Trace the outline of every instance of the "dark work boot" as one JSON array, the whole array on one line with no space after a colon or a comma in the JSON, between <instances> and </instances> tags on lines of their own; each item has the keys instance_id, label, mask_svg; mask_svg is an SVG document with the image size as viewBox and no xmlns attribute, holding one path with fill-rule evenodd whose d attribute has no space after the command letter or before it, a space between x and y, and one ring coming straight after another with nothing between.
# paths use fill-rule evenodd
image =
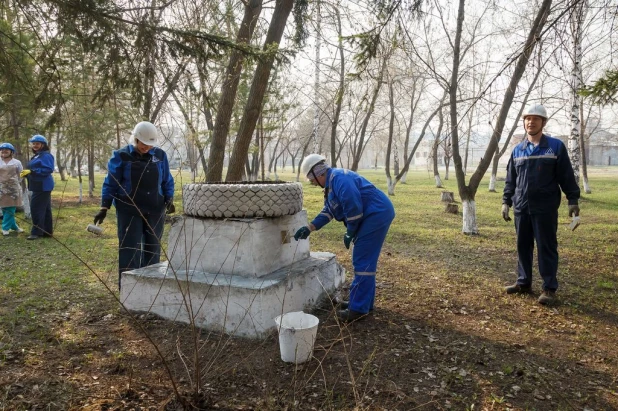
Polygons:
<instances>
[{"instance_id":1,"label":"dark work boot","mask_svg":"<svg viewBox=\"0 0 618 411\"><path fill-rule=\"evenodd\" d=\"M538 299L538 303L542 304L543 305L552 305L556 302L556 298L555 291L548 290L544 290Z\"/></svg>"},{"instance_id":2,"label":"dark work boot","mask_svg":"<svg viewBox=\"0 0 618 411\"><path fill-rule=\"evenodd\" d=\"M345 310L341 310L337 311L337 316L339 320L346 323L351 322L365 318L368 314L354 311L347 309L343 309Z\"/></svg>"},{"instance_id":3,"label":"dark work boot","mask_svg":"<svg viewBox=\"0 0 618 411\"><path fill-rule=\"evenodd\" d=\"M344 310L349 308L349 301L346 301L345 300L338 302L336 305L338 309ZM372 307L371 306L370 311L372 311L375 309Z\"/></svg>"},{"instance_id":4,"label":"dark work boot","mask_svg":"<svg viewBox=\"0 0 618 411\"><path fill-rule=\"evenodd\" d=\"M505 287L505 290L507 294L526 294L531 292L531 287L529 286L525 286L517 284L515 284Z\"/></svg>"}]
</instances>

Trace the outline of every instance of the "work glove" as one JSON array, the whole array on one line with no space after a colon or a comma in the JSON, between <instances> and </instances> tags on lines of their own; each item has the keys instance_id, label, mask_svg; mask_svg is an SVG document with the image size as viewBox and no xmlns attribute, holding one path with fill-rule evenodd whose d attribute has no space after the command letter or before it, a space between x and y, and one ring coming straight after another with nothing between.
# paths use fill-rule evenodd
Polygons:
<instances>
[{"instance_id":1,"label":"work glove","mask_svg":"<svg viewBox=\"0 0 618 411\"><path fill-rule=\"evenodd\" d=\"M173 202L171 201L167 203L166 208L166 214L171 214L175 213L175 206Z\"/></svg>"},{"instance_id":2,"label":"work glove","mask_svg":"<svg viewBox=\"0 0 618 411\"><path fill-rule=\"evenodd\" d=\"M102 208L94 217L94 224L96 225L101 224L106 217L107 212L108 210L104 208Z\"/></svg>"},{"instance_id":3,"label":"work glove","mask_svg":"<svg viewBox=\"0 0 618 411\"><path fill-rule=\"evenodd\" d=\"M348 231L344 236L343 240L345 245L346 249L349 249L350 248L350 244L354 242L355 240L356 234Z\"/></svg>"},{"instance_id":4,"label":"work glove","mask_svg":"<svg viewBox=\"0 0 618 411\"><path fill-rule=\"evenodd\" d=\"M509 216L509 212L510 208L506 203L502 205L502 216L504 220L508 222L511 221L511 217Z\"/></svg>"},{"instance_id":5,"label":"work glove","mask_svg":"<svg viewBox=\"0 0 618 411\"><path fill-rule=\"evenodd\" d=\"M294 236L294 239L297 241L302 239L303 240L308 238L311 232L311 231L308 226L304 226L297 230Z\"/></svg>"},{"instance_id":6,"label":"work glove","mask_svg":"<svg viewBox=\"0 0 618 411\"><path fill-rule=\"evenodd\" d=\"M27 169L24 169L20 174L20 178L22 178L26 176L31 173L31 170Z\"/></svg>"},{"instance_id":7,"label":"work glove","mask_svg":"<svg viewBox=\"0 0 618 411\"><path fill-rule=\"evenodd\" d=\"M576 203L575 205L569 205L568 207L569 213L569 217L578 216L580 211L579 207Z\"/></svg>"}]
</instances>

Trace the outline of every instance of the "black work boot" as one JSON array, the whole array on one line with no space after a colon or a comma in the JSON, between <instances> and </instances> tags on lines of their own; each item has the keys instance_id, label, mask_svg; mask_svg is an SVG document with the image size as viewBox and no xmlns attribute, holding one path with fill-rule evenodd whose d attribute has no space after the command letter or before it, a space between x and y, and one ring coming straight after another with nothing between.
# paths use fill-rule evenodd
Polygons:
<instances>
[{"instance_id":1,"label":"black work boot","mask_svg":"<svg viewBox=\"0 0 618 411\"><path fill-rule=\"evenodd\" d=\"M526 294L531 292L531 287L517 284L515 284L505 287L505 290L507 294Z\"/></svg>"},{"instance_id":2,"label":"black work boot","mask_svg":"<svg viewBox=\"0 0 618 411\"><path fill-rule=\"evenodd\" d=\"M556 298L555 291L548 290L544 290L541 294L538 299L538 303L542 304L543 305L552 305L556 302Z\"/></svg>"},{"instance_id":3,"label":"black work boot","mask_svg":"<svg viewBox=\"0 0 618 411\"><path fill-rule=\"evenodd\" d=\"M341 310L337 311L337 316L339 320L346 323L351 322L365 318L368 314L355 311L348 309L343 309L345 310Z\"/></svg>"},{"instance_id":4,"label":"black work boot","mask_svg":"<svg viewBox=\"0 0 618 411\"><path fill-rule=\"evenodd\" d=\"M344 310L349 308L349 301L342 300L336 304L337 308ZM373 311L374 309L372 306L369 310L369 311Z\"/></svg>"}]
</instances>

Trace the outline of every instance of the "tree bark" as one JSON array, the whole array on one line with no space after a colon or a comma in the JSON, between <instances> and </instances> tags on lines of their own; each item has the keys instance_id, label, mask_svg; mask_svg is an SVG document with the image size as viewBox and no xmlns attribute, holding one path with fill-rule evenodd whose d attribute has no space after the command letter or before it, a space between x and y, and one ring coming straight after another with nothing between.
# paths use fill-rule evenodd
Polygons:
<instances>
[{"instance_id":1,"label":"tree bark","mask_svg":"<svg viewBox=\"0 0 618 411\"><path fill-rule=\"evenodd\" d=\"M338 49L340 57L339 86L336 93L335 102L335 111L331 125L330 152L331 150L331 166L336 167L337 165L337 157L336 142L337 130L339 123L340 115L342 108L343 97L345 88L345 61L343 43L343 39L341 27L341 18L339 10L337 6L335 6L335 12L337 21L338 43Z\"/></svg>"},{"instance_id":2,"label":"tree bark","mask_svg":"<svg viewBox=\"0 0 618 411\"><path fill-rule=\"evenodd\" d=\"M228 136L234 103L237 92L244 55L239 51L235 49L231 54L226 71L222 87L215 120L210 152L208 162L206 177L206 181L211 182L221 181L223 173L223 167L227 138ZM262 8L262 0L250 0L246 5L243 19L238 32L236 40L237 44L248 44L252 36L259 16Z\"/></svg>"},{"instance_id":3,"label":"tree bark","mask_svg":"<svg viewBox=\"0 0 618 411\"><path fill-rule=\"evenodd\" d=\"M583 99L578 93L582 83L582 70L581 61L583 57L582 48L582 29L587 10L587 5L585 1L581 1L571 11L570 20L571 32L573 47L572 53L573 63L571 74L571 132L568 141L568 148L569 154L576 180L579 184L580 168L580 131L581 125L580 110Z\"/></svg>"},{"instance_id":4,"label":"tree bark","mask_svg":"<svg viewBox=\"0 0 618 411\"><path fill-rule=\"evenodd\" d=\"M438 150L441 136L444 123L444 118L442 108L441 106L438 112L439 122L437 132L435 136L434 143L432 146L432 165L434 177L436 188L442 188L442 182L439 171L438 164Z\"/></svg>"},{"instance_id":5,"label":"tree bark","mask_svg":"<svg viewBox=\"0 0 618 411\"><path fill-rule=\"evenodd\" d=\"M394 186L390 172L390 161L391 153L393 142L395 115L394 91L393 88L393 79L389 76L388 80L389 100L390 117L389 118L388 140L385 161L385 171L387 182L387 191L390 196L394 195Z\"/></svg>"},{"instance_id":6,"label":"tree bark","mask_svg":"<svg viewBox=\"0 0 618 411\"><path fill-rule=\"evenodd\" d=\"M293 4L293 0L278 0L275 7L263 50L268 54L261 59L257 66L247 101L241 121L231 157L226 177L226 181L241 181L243 166L247 158L248 151L251 140L260 112L275 57L275 53L278 49L285 27L287 19L292 9Z\"/></svg>"}]
</instances>

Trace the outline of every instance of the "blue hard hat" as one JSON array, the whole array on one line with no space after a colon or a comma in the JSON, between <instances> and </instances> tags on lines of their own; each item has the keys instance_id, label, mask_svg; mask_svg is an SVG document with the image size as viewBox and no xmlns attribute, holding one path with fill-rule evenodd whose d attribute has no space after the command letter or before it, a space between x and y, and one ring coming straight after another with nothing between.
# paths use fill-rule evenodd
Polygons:
<instances>
[{"instance_id":1,"label":"blue hard hat","mask_svg":"<svg viewBox=\"0 0 618 411\"><path fill-rule=\"evenodd\" d=\"M15 150L15 149L13 145L9 143L3 143L1 144L0 145L0 150L3 149L7 149L13 152L14 154Z\"/></svg>"},{"instance_id":2,"label":"blue hard hat","mask_svg":"<svg viewBox=\"0 0 618 411\"><path fill-rule=\"evenodd\" d=\"M33 136L27 141L30 143L38 142L43 143L47 145L48 143L47 139L43 136L38 134Z\"/></svg>"}]
</instances>

